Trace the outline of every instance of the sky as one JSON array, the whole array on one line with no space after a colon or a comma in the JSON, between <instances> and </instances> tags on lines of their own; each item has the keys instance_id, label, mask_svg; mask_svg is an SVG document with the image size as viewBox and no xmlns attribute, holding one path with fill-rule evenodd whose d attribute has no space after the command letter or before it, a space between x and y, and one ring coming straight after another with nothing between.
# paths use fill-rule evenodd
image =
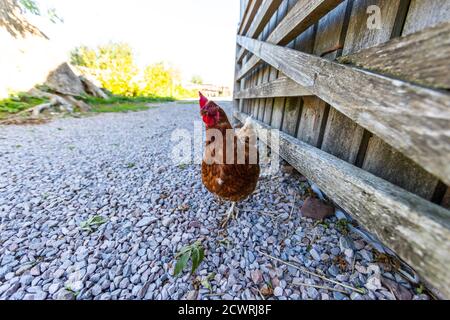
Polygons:
<instances>
[{"instance_id":1,"label":"sky","mask_svg":"<svg viewBox=\"0 0 450 320\"><path fill-rule=\"evenodd\" d=\"M137 62L141 66L162 61L170 63L181 71L183 78L187 80L196 75L201 76L205 83L232 86L234 75L235 38L239 17L239 0L78 0L37 0L42 8L55 8L58 15L64 19L63 23L53 24L42 18L31 18L32 22L42 29L57 46L58 50L68 52L75 47L81 45L95 46L110 42L126 42L133 48Z\"/></svg>"}]
</instances>

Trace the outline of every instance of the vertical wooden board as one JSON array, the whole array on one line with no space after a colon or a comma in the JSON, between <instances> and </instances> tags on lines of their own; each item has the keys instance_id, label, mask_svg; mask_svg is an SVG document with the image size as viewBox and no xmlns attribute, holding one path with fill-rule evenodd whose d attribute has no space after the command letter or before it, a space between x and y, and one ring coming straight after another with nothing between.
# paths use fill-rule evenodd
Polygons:
<instances>
[{"instance_id":1,"label":"vertical wooden board","mask_svg":"<svg viewBox=\"0 0 450 320\"><path fill-rule=\"evenodd\" d=\"M403 155L391 148L386 148L385 143L379 138L375 136L370 138L366 157L362 168L370 172L382 173L382 178L389 181L394 184L399 185L403 188L420 196L427 199L431 199L438 183L438 180L418 166L411 160L405 159Z\"/></svg>"},{"instance_id":2,"label":"vertical wooden board","mask_svg":"<svg viewBox=\"0 0 450 320\"><path fill-rule=\"evenodd\" d=\"M286 98L275 98L273 102L272 115L271 122L271 126L276 129L281 129L283 120L284 109L285 103ZM283 20L286 15L288 10L289 0L284 0L280 6L277 13L277 23L279 23ZM277 71L276 73L278 78L282 75Z\"/></svg>"},{"instance_id":3,"label":"vertical wooden board","mask_svg":"<svg viewBox=\"0 0 450 320\"><path fill-rule=\"evenodd\" d=\"M285 98L275 98L274 100L273 107L271 123L271 126L276 129L281 129L282 124L283 120L283 116L285 103Z\"/></svg>"},{"instance_id":4,"label":"vertical wooden board","mask_svg":"<svg viewBox=\"0 0 450 320\"><path fill-rule=\"evenodd\" d=\"M354 53L368 47L371 47L388 41L391 37L401 0L360 0L354 2L347 34L343 51L343 55ZM367 11L371 5L379 7L381 12L379 16L380 20L377 28L368 28L368 23L370 15Z\"/></svg>"},{"instance_id":5,"label":"vertical wooden board","mask_svg":"<svg viewBox=\"0 0 450 320\"><path fill-rule=\"evenodd\" d=\"M364 129L340 112L333 108L331 108L329 114L323 140L322 150L350 163L355 164L364 134Z\"/></svg>"},{"instance_id":6,"label":"vertical wooden board","mask_svg":"<svg viewBox=\"0 0 450 320\"><path fill-rule=\"evenodd\" d=\"M303 103L302 108L301 119L300 124L298 129L297 138L313 146L318 147L321 142L321 131L325 124L325 120L326 112L327 108L329 108L325 102L315 97L302 97Z\"/></svg>"},{"instance_id":7,"label":"vertical wooden board","mask_svg":"<svg viewBox=\"0 0 450 320\"><path fill-rule=\"evenodd\" d=\"M403 35L406 35L417 32L426 28L435 26L441 23L450 21L450 0L412 0L409 9L408 13L403 30Z\"/></svg>"},{"instance_id":8,"label":"vertical wooden board","mask_svg":"<svg viewBox=\"0 0 450 320\"><path fill-rule=\"evenodd\" d=\"M313 54L320 56L325 52L331 50L336 49L338 46L343 45L342 35L345 23L346 13L351 3L349 0L343 2L321 19L318 23L317 32ZM325 57L331 60L333 60L337 57L338 49L324 56Z\"/></svg>"},{"instance_id":9,"label":"vertical wooden board","mask_svg":"<svg viewBox=\"0 0 450 320\"><path fill-rule=\"evenodd\" d=\"M445 208L449 209L450 211L450 187L449 187L446 192L444 196L443 201L442 200L441 205Z\"/></svg>"},{"instance_id":10,"label":"vertical wooden board","mask_svg":"<svg viewBox=\"0 0 450 320\"><path fill-rule=\"evenodd\" d=\"M269 124L271 123L273 106L274 100L273 98L270 98L266 99L264 114L263 121L264 123Z\"/></svg>"},{"instance_id":11,"label":"vertical wooden board","mask_svg":"<svg viewBox=\"0 0 450 320\"><path fill-rule=\"evenodd\" d=\"M316 147L320 147L322 143L326 123L328 118L329 106L323 101L316 97L303 97L303 104L299 127L297 135L299 139ZM321 55L324 51L328 51L338 46L341 40L345 22L346 11L348 11L349 1L344 1L320 20L317 25L315 35L314 48L306 48L316 55ZM336 55L336 51L326 56L333 60Z\"/></svg>"},{"instance_id":12,"label":"vertical wooden board","mask_svg":"<svg viewBox=\"0 0 450 320\"><path fill-rule=\"evenodd\" d=\"M282 131L283 131L295 137L297 129L297 125L301 110L301 100L297 97L290 97L286 99L284 113L284 118L282 127Z\"/></svg>"},{"instance_id":13,"label":"vertical wooden board","mask_svg":"<svg viewBox=\"0 0 450 320\"><path fill-rule=\"evenodd\" d=\"M274 103L274 99L272 98L267 98L266 101L263 121L267 124L271 124L272 118L272 114ZM279 16L278 11L281 9L278 9L278 10L272 17L269 23L269 30L268 34L269 34L274 30L277 25ZM275 67L269 66L268 79L268 81L271 81L277 79L278 75L278 71Z\"/></svg>"},{"instance_id":14,"label":"vertical wooden board","mask_svg":"<svg viewBox=\"0 0 450 320\"><path fill-rule=\"evenodd\" d=\"M392 183L429 200L432 198L439 181L417 164L393 148L377 136L374 136L370 138L365 155L362 168ZM378 0L377 3L385 14L383 17L383 25L382 32L371 31L372 35L363 37L360 41L365 41L367 43L361 43L348 45L348 48L353 48L353 50L358 50L388 41L397 21L393 17L397 16L397 19L403 19L404 17L399 16L396 11L401 12L403 5L400 0L390 1L384 1ZM418 18L419 21L427 20L427 14L433 15L435 13L424 11ZM349 29L349 33L358 30L358 28L351 28L352 20ZM354 23L361 26L362 22L358 21ZM362 9L359 9L360 15ZM368 41L374 41L371 43L367 42Z\"/></svg>"},{"instance_id":15,"label":"vertical wooden board","mask_svg":"<svg viewBox=\"0 0 450 320\"><path fill-rule=\"evenodd\" d=\"M302 100L300 97L290 97L286 99L284 113L284 117L283 121L282 130L283 131L293 136L297 136L297 130L298 124L301 118L301 114ZM307 53L312 53L314 47L315 27L316 26L312 26L296 38L294 42L290 43L289 47L290 46L296 50L301 51Z\"/></svg>"}]
</instances>

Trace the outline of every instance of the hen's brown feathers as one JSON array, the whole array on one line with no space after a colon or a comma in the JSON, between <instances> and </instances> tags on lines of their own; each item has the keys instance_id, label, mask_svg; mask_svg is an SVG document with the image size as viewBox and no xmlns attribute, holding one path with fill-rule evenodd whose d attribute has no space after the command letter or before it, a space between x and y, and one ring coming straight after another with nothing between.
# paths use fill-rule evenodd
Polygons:
<instances>
[{"instance_id":1,"label":"hen's brown feathers","mask_svg":"<svg viewBox=\"0 0 450 320\"><path fill-rule=\"evenodd\" d=\"M257 164L250 164L250 151L257 155L257 148L256 143L252 143L249 139L245 140L235 132L232 136L234 143L233 147L234 159L231 164L227 164L227 144L229 144L227 140L226 131L233 128L232 127L224 111L219 108L220 116L220 121L212 128L207 128L207 139L206 143L205 154L202 165L202 181L208 190L223 199L236 202L244 199L251 195L256 188L260 172L259 161L258 156L256 156ZM220 130L223 138L223 149L217 150L218 154L214 154L214 139L208 138L208 131L214 129ZM237 163L238 157L238 148L244 148L245 144L245 161L242 165Z\"/></svg>"}]
</instances>

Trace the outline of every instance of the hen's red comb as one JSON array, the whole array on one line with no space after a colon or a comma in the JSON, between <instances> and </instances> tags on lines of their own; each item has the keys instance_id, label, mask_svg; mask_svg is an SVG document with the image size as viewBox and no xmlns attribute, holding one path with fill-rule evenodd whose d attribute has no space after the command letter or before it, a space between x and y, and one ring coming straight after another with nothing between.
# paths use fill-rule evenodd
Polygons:
<instances>
[{"instance_id":1,"label":"hen's red comb","mask_svg":"<svg viewBox=\"0 0 450 320\"><path fill-rule=\"evenodd\" d=\"M208 103L208 99L200 92L199 91L200 101L200 107L203 108Z\"/></svg>"}]
</instances>

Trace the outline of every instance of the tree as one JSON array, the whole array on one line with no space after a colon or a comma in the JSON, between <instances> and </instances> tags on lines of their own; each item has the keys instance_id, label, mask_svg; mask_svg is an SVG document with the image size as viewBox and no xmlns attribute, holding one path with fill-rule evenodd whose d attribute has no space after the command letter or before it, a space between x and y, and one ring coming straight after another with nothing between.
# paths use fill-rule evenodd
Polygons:
<instances>
[{"instance_id":1,"label":"tree","mask_svg":"<svg viewBox=\"0 0 450 320\"><path fill-rule=\"evenodd\" d=\"M36 27L28 22L24 15L26 13L41 16L42 14L40 9L35 0L0 0L0 27L5 28L8 33L14 37L24 37L29 34L30 34L47 38L45 34ZM47 10L46 16L53 22L64 22L57 14L54 8Z\"/></svg>"},{"instance_id":2,"label":"tree","mask_svg":"<svg viewBox=\"0 0 450 320\"><path fill-rule=\"evenodd\" d=\"M134 61L133 51L129 45L124 43L111 43L97 47L94 49L83 46L77 48L72 51L70 56L70 60L73 65L86 68L88 73L96 78L104 88L117 95L134 96L139 95L139 86L136 80L139 70Z\"/></svg>"},{"instance_id":3,"label":"tree","mask_svg":"<svg viewBox=\"0 0 450 320\"><path fill-rule=\"evenodd\" d=\"M144 84L142 90L143 95L152 96L164 96L166 97L173 96L174 92L174 86L176 85L177 77L176 72L172 69L164 65L164 63L156 63L145 68L144 73Z\"/></svg>"},{"instance_id":4,"label":"tree","mask_svg":"<svg viewBox=\"0 0 450 320\"><path fill-rule=\"evenodd\" d=\"M198 75L194 75L191 80L192 83L195 84L202 85L204 83L202 78L200 78L202 77Z\"/></svg>"},{"instance_id":5,"label":"tree","mask_svg":"<svg viewBox=\"0 0 450 320\"><path fill-rule=\"evenodd\" d=\"M17 0L19 5L22 10L22 13L28 12L34 15L41 16L42 14L40 7L38 5L35 0ZM47 10L46 15L51 22L55 23L59 22L63 22L63 19L59 16L57 14L55 8L51 8Z\"/></svg>"}]
</instances>

